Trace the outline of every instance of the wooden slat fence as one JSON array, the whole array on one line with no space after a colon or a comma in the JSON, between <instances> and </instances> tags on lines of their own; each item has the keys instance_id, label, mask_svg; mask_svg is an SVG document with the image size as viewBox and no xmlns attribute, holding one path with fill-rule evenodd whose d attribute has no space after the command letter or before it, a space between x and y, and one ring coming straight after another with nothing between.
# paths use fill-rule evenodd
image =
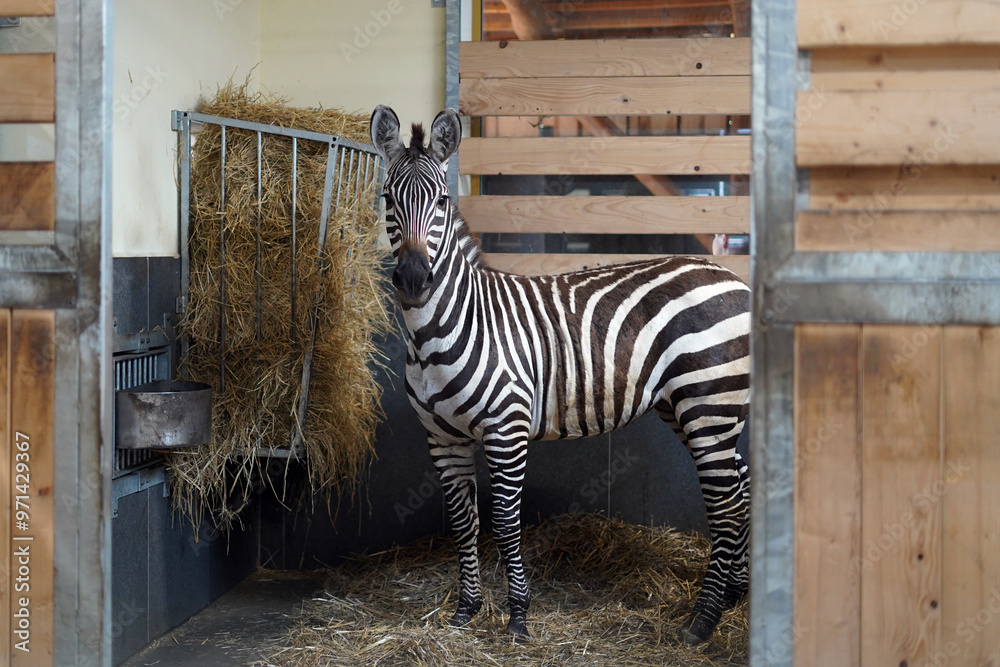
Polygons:
<instances>
[{"instance_id":1,"label":"wooden slat fence","mask_svg":"<svg viewBox=\"0 0 1000 667\"><path fill-rule=\"evenodd\" d=\"M484 126L497 127L505 118L534 117L558 128L555 136L495 136L466 138L460 147L460 173L474 175L634 175L654 196L474 196L462 198L461 207L474 232L666 234L693 234L703 241L714 233L745 234L749 232L749 198L745 196L707 197L679 196L670 176L699 175L726 178L750 174L750 137L727 134L727 117L750 114L750 40L746 38L677 38L638 40L625 39L479 42L463 42L460 47L460 110L466 115L482 118ZM523 273L548 273L643 258L648 255L548 254L494 254L490 258L491 265ZM749 276L749 258L737 256L723 260L745 279ZM672 124L674 136L647 136Z\"/></svg>"}]
</instances>

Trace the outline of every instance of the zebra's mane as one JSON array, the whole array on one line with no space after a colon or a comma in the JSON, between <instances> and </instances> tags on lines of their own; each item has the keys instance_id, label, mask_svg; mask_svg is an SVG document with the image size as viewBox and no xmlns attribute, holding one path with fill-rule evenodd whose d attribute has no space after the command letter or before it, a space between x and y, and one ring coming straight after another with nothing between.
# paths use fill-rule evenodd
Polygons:
<instances>
[{"instance_id":1,"label":"zebra's mane","mask_svg":"<svg viewBox=\"0 0 1000 667\"><path fill-rule=\"evenodd\" d=\"M425 141L425 132L421 123L413 123L411 127L411 134L409 150L413 153L426 154L424 143Z\"/></svg>"},{"instance_id":2,"label":"zebra's mane","mask_svg":"<svg viewBox=\"0 0 1000 667\"><path fill-rule=\"evenodd\" d=\"M477 269L490 269L483 255L481 248L479 239L472 234L464 218L458 209L457 202L453 202L453 215L452 219L455 227L456 237L456 241L460 251L464 254L468 261Z\"/></svg>"},{"instance_id":3,"label":"zebra's mane","mask_svg":"<svg viewBox=\"0 0 1000 667\"><path fill-rule=\"evenodd\" d=\"M464 218L457 208L457 197L453 202L453 222L455 226L456 240L459 249L476 269L490 269L482 253L479 240L471 232ZM411 155L416 158L420 155L427 155L425 144L425 132L421 123L412 123L409 150Z\"/></svg>"}]
</instances>

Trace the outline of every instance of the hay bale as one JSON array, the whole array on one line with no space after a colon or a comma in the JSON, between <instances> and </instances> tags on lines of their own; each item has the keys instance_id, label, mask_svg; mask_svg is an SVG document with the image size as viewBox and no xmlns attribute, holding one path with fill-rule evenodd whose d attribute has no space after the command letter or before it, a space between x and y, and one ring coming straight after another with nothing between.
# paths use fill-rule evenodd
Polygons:
<instances>
[{"instance_id":1,"label":"hay bale","mask_svg":"<svg viewBox=\"0 0 1000 667\"><path fill-rule=\"evenodd\" d=\"M324 594L304 602L298 623L284 638L258 650L267 659L255 664L300 667L319 665L444 665L465 664L620 665L746 665L748 660L748 622L746 601L724 614L716 633L703 646L687 647L674 634L692 607L708 562L709 544L703 536L671 530L630 525L598 515L566 515L524 530L523 555L533 597L528 619L533 641L517 645L506 632L506 584L502 565L492 541L485 537L480 545L485 604L468 628L454 629L445 624L456 602L458 567L453 540L430 536L414 544L360 557L330 570Z\"/></svg>"},{"instance_id":2,"label":"hay bale","mask_svg":"<svg viewBox=\"0 0 1000 667\"><path fill-rule=\"evenodd\" d=\"M226 528L268 477L261 474L257 448L289 449L292 435L302 429L309 480L315 493L353 485L372 453L381 391L371 372L378 357L373 338L390 325L382 269L388 253L378 246L379 220L374 207L374 167L365 179L359 169L345 182L331 214L325 252L319 247L318 236L328 145L317 142L298 140L295 254L296 292L292 299L292 139L264 135L262 154L262 195L257 195L257 141L255 132L227 128L224 205L222 200L220 127L208 124L196 140L192 155L190 249L190 298L182 330L192 344L180 367L183 375L215 387L212 443L194 451L168 455L175 505L198 525L205 510ZM330 134L366 143L368 117L332 109L301 109L288 106L283 99L248 92L246 86L227 85L202 111L208 114ZM306 423L298 425L297 412L304 359L312 342L310 317L314 304L319 309ZM225 381L221 385L224 344ZM224 341L220 319L225 312ZM258 289L263 307L257 308Z\"/></svg>"}]
</instances>

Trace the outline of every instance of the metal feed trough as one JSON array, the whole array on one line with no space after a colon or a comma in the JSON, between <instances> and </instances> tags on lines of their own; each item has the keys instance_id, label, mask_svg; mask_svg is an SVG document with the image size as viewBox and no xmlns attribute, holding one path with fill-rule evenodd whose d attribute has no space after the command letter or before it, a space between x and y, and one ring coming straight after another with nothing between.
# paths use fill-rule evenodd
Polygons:
<instances>
[{"instance_id":1,"label":"metal feed trough","mask_svg":"<svg viewBox=\"0 0 1000 667\"><path fill-rule=\"evenodd\" d=\"M180 133L180 182L181 300L178 310L186 313L189 294L190 265L189 244L191 195L192 130L210 124L219 125L221 132L221 196L220 209L224 210L226 195L226 180L227 130L231 128L256 133L257 161L257 204L258 210L256 291L257 335L259 343L261 331L262 286L261 282L262 156L265 136L290 138L292 203L290 248L292 271L290 290L292 313L289 335L293 340L297 334L294 327L298 286L296 266L296 238L299 224L318 224L318 245L325 250L331 212L354 191L355 212L364 184L374 177L380 183L385 174L374 147L332 135L192 112L174 110L171 116L171 128ZM300 220L296 207L299 141L320 142L328 146L320 220ZM291 437L291 449L258 448L258 455L300 457L303 452L303 428L306 418L319 304L314 302L309 320L309 339L301 376L301 391L297 408L297 427ZM226 302L225 273L223 269L220 293L220 330L221 334L219 392L225 388L226 322ZM224 214L220 219L220 266L225 267L226 261ZM186 353L188 341L182 340L181 356ZM376 186L374 202L378 201Z\"/></svg>"}]
</instances>

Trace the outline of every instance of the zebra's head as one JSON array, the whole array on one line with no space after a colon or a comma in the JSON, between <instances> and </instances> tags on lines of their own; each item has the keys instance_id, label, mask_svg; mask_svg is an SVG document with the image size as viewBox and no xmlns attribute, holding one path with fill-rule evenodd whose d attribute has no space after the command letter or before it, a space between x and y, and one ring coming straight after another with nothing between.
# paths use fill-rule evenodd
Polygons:
<instances>
[{"instance_id":1,"label":"zebra's head","mask_svg":"<svg viewBox=\"0 0 1000 667\"><path fill-rule=\"evenodd\" d=\"M458 147L461 137L461 126L457 111L449 109L440 112L432 122L429 143L425 147L423 126L414 124L409 147L405 146L400 137L400 126L398 118L392 109L379 104L372 114L370 127L371 141L386 163L386 175L382 193L385 201L387 231L397 265L392 277L403 305L419 306L426 302L434 286L436 260L446 238L451 218L451 203L445 175L448 160Z\"/></svg>"}]
</instances>

